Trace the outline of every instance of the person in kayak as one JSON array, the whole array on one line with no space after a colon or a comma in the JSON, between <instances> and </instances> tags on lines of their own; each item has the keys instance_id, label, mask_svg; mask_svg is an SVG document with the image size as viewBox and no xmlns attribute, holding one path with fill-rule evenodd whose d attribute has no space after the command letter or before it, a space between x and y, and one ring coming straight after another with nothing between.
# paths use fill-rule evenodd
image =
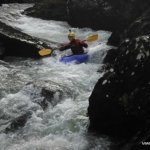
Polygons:
<instances>
[{"instance_id":1,"label":"person in kayak","mask_svg":"<svg viewBox=\"0 0 150 150\"><path fill-rule=\"evenodd\" d=\"M76 39L75 37L75 33L71 31L70 31L68 35L68 38L70 42L66 44L65 44L59 48L60 51L67 50L67 49L71 49L71 50L73 54L73 55L77 55L84 54L84 47L87 48L88 47L87 43L84 42L86 41L81 41L80 39Z\"/></svg>"}]
</instances>

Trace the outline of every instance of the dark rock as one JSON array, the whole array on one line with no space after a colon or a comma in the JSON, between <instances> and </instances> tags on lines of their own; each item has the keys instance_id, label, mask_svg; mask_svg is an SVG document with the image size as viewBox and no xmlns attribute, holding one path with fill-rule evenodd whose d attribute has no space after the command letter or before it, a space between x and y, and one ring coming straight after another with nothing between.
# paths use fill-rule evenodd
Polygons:
<instances>
[{"instance_id":1,"label":"dark rock","mask_svg":"<svg viewBox=\"0 0 150 150\"><path fill-rule=\"evenodd\" d=\"M118 13L108 1L92 0L91 1L85 0L81 1L77 0L68 0L68 9L69 23L72 25L83 27L90 27L98 29L112 30L116 27L115 26L120 24L122 22L118 20L123 18L118 17ZM115 19L115 24L114 22ZM111 27L110 25L111 23Z\"/></svg>"},{"instance_id":2,"label":"dark rock","mask_svg":"<svg viewBox=\"0 0 150 150\"><path fill-rule=\"evenodd\" d=\"M112 49L108 51L103 61L104 65L105 64L107 63L112 65L113 63L114 65L115 60L118 55L119 51L118 53L118 49Z\"/></svg>"},{"instance_id":3,"label":"dark rock","mask_svg":"<svg viewBox=\"0 0 150 150\"><path fill-rule=\"evenodd\" d=\"M130 138L140 131L144 128L146 123L149 119L150 115L149 106L150 108L150 92L149 94L150 86L150 43L150 36L140 36L142 37L135 38L131 40L125 40L120 46L117 51L119 52L114 62L114 67L113 65L114 72L108 72L100 79L96 85L92 94L90 97L89 102L88 115L89 113L90 123L89 130L90 130L105 134L115 137L119 138L123 137L124 138Z\"/></svg>"},{"instance_id":4,"label":"dark rock","mask_svg":"<svg viewBox=\"0 0 150 150\"><path fill-rule=\"evenodd\" d=\"M147 123L143 129L142 129L138 132L130 139L125 140L117 144L117 143L112 146L113 150L147 150L149 146L150 136L150 132L149 123Z\"/></svg>"},{"instance_id":5,"label":"dark rock","mask_svg":"<svg viewBox=\"0 0 150 150\"><path fill-rule=\"evenodd\" d=\"M37 0L1 0L0 3L0 5L4 3L6 4L7 3L32 3L36 1Z\"/></svg>"},{"instance_id":6,"label":"dark rock","mask_svg":"<svg viewBox=\"0 0 150 150\"><path fill-rule=\"evenodd\" d=\"M96 131L96 133L106 134L110 136L112 136L116 138L120 137L120 138L132 136L137 130L138 126L141 124L139 119L135 119L134 117L130 116L128 116L125 110L124 110L126 106L126 95L123 88L123 83L116 74L110 73L109 73L99 80L95 87L95 88L89 100L89 106L88 111L90 122L89 130L92 131Z\"/></svg>"},{"instance_id":7,"label":"dark rock","mask_svg":"<svg viewBox=\"0 0 150 150\"><path fill-rule=\"evenodd\" d=\"M62 101L64 97L72 96L72 91L69 89L52 81L46 81L38 80L40 81L36 81L33 83L28 83L24 90L29 94L30 94L31 98L32 99L34 103L38 103L44 110L48 107L49 103L52 107L53 106L57 105L60 101ZM32 91L34 92L31 92Z\"/></svg>"},{"instance_id":8,"label":"dark rock","mask_svg":"<svg viewBox=\"0 0 150 150\"><path fill-rule=\"evenodd\" d=\"M149 35L150 33L150 9L148 9L144 12L143 13L143 14L130 25L129 28L128 27L125 33L125 37L130 38L134 38L140 36Z\"/></svg>"},{"instance_id":9,"label":"dark rock","mask_svg":"<svg viewBox=\"0 0 150 150\"><path fill-rule=\"evenodd\" d=\"M34 17L38 17L43 19L58 20L60 21L67 20L67 12L66 1L68 0L54 0L56 1L52 0L40 0L36 2L34 7L33 8L29 8L23 13L26 14L27 14Z\"/></svg>"},{"instance_id":10,"label":"dark rock","mask_svg":"<svg viewBox=\"0 0 150 150\"><path fill-rule=\"evenodd\" d=\"M54 1L50 0L46 0L42 1L40 0L38 1L37 1L34 7L27 10L26 13L27 14L45 19L64 20L68 21L71 25L76 26L85 27L92 27L92 28L108 30L114 31L119 30L123 31L126 27L141 15L149 6L150 2L146 0L141 1L139 0L127 0L129 1L121 0L90 0L81 0L83 1L77 0L58 0Z\"/></svg>"},{"instance_id":11,"label":"dark rock","mask_svg":"<svg viewBox=\"0 0 150 150\"><path fill-rule=\"evenodd\" d=\"M124 37L123 36L123 31L122 30L120 31L113 31L111 35L108 40L107 44L109 45L118 46L121 42Z\"/></svg>"},{"instance_id":12,"label":"dark rock","mask_svg":"<svg viewBox=\"0 0 150 150\"><path fill-rule=\"evenodd\" d=\"M22 127L24 127L27 121L31 116L31 112L28 112L20 116L12 121L11 122L9 126L5 129L5 133L13 132L17 130Z\"/></svg>"},{"instance_id":13,"label":"dark rock","mask_svg":"<svg viewBox=\"0 0 150 150\"><path fill-rule=\"evenodd\" d=\"M4 57L5 49L3 45L4 44L0 42L0 59L2 60Z\"/></svg>"},{"instance_id":14,"label":"dark rock","mask_svg":"<svg viewBox=\"0 0 150 150\"><path fill-rule=\"evenodd\" d=\"M133 22L126 27L122 28L124 29L120 31L117 31L113 32L111 36L108 41L108 44L114 45L116 46L120 44L121 42L127 38L130 38L131 39L139 36L148 35L150 34L150 10L149 8L144 11L143 12L139 17L134 20L133 21Z\"/></svg>"},{"instance_id":15,"label":"dark rock","mask_svg":"<svg viewBox=\"0 0 150 150\"><path fill-rule=\"evenodd\" d=\"M3 49L4 47L5 51L3 51L3 56L17 56L28 57L32 57L36 58L39 57L38 51L43 48L50 48L50 45L46 43L48 42L43 42L40 40L34 37L32 37L26 34L19 31L18 30L8 26L5 24L0 22L0 41Z\"/></svg>"}]
</instances>

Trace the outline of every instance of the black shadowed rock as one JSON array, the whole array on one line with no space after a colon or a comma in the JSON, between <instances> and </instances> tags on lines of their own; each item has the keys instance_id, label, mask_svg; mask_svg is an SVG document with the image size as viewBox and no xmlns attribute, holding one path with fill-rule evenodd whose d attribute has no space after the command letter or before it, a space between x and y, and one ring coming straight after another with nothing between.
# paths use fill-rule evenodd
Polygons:
<instances>
[{"instance_id":1,"label":"black shadowed rock","mask_svg":"<svg viewBox=\"0 0 150 150\"><path fill-rule=\"evenodd\" d=\"M1 22L0 23L0 38L1 46L0 48L4 50L2 54L2 55L13 56L31 57L35 58L39 57L38 51L43 48L50 48L51 43L50 40L48 44L48 42L45 42L37 38L30 36L26 34L5 24ZM53 44L54 46L54 43Z\"/></svg>"},{"instance_id":2,"label":"black shadowed rock","mask_svg":"<svg viewBox=\"0 0 150 150\"><path fill-rule=\"evenodd\" d=\"M119 0L81 0L54 0L56 1L50 0L38 0L33 8L30 8L24 13L28 14L32 16L39 17L44 19L57 20L63 20L68 21L71 25L76 26L85 27L90 27L98 29L110 30L112 31L121 30L121 31L141 15L149 6L150 2L146 0L140 1L142 0L127 0L129 1Z\"/></svg>"},{"instance_id":3,"label":"black shadowed rock","mask_svg":"<svg viewBox=\"0 0 150 150\"><path fill-rule=\"evenodd\" d=\"M70 89L63 86L59 84L52 81L38 80L40 81L36 81L33 83L28 83L26 87L24 87L24 89L29 95L30 93L31 99L32 99L34 103L38 103L43 109L44 111L48 106L50 103L52 107L56 105L63 100L64 97L73 96L73 94L71 90Z\"/></svg>"},{"instance_id":4,"label":"black shadowed rock","mask_svg":"<svg viewBox=\"0 0 150 150\"><path fill-rule=\"evenodd\" d=\"M113 62L113 66L114 72L109 71L99 80L94 89L90 97L89 102L88 115L89 113L90 123L89 130L98 133L102 134L106 134L119 139L128 139L131 143L130 147L137 143L135 141L141 142L143 140L144 142L145 137L150 137L146 134L144 134L145 130L149 131L150 119L149 121L150 115L150 70L150 36L149 35L143 36L126 40L120 45L118 49L118 54Z\"/></svg>"},{"instance_id":5,"label":"black shadowed rock","mask_svg":"<svg viewBox=\"0 0 150 150\"><path fill-rule=\"evenodd\" d=\"M13 132L19 129L20 128L24 127L26 123L31 116L32 113L30 112L28 112L22 115L17 118L13 119L10 124L5 130L5 133Z\"/></svg>"},{"instance_id":6,"label":"black shadowed rock","mask_svg":"<svg viewBox=\"0 0 150 150\"><path fill-rule=\"evenodd\" d=\"M33 3L37 0L1 0L0 2L0 6L2 4L15 3Z\"/></svg>"},{"instance_id":7,"label":"black shadowed rock","mask_svg":"<svg viewBox=\"0 0 150 150\"><path fill-rule=\"evenodd\" d=\"M28 8L24 13L34 17L38 17L44 19L55 20L64 21L62 20L67 20L67 3L66 5L67 0L38 0L33 7L34 8Z\"/></svg>"},{"instance_id":8,"label":"black shadowed rock","mask_svg":"<svg viewBox=\"0 0 150 150\"><path fill-rule=\"evenodd\" d=\"M135 38L139 36L149 35L150 33L150 9L148 9L150 8L146 9L134 20L127 26L123 28L124 29L120 31L118 30L112 33L112 34L108 41L108 44L111 44L116 46L122 43L125 39L130 38L130 39ZM150 5L149 3L148 7Z\"/></svg>"}]
</instances>

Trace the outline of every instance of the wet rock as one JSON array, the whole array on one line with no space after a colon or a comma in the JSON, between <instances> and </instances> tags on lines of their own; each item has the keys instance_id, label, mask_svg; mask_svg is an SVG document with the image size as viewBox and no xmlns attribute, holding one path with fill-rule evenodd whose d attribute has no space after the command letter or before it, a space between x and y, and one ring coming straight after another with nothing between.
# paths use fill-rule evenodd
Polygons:
<instances>
[{"instance_id":1,"label":"wet rock","mask_svg":"<svg viewBox=\"0 0 150 150\"><path fill-rule=\"evenodd\" d=\"M36 81L33 83L28 83L24 90L29 94L30 94L31 98L33 101L33 102L37 103L45 110L49 105L50 104L51 106L55 106L56 105L63 100L64 97L72 96L72 94L71 90L67 88L52 81L45 81L39 80L41 81Z\"/></svg>"},{"instance_id":2,"label":"wet rock","mask_svg":"<svg viewBox=\"0 0 150 150\"><path fill-rule=\"evenodd\" d=\"M2 43L0 41L0 59L3 59L4 57L5 48L4 47Z\"/></svg>"},{"instance_id":3,"label":"wet rock","mask_svg":"<svg viewBox=\"0 0 150 150\"><path fill-rule=\"evenodd\" d=\"M43 48L47 48L51 46L50 45L48 45L52 43L47 44L47 42L43 42L36 38L30 36L19 31L18 30L8 26L5 24L1 22L0 23L0 36L1 48L5 49L5 51L3 51L3 57L4 55L9 56L17 56L28 57L32 57L36 58L39 57L38 51Z\"/></svg>"},{"instance_id":4,"label":"wet rock","mask_svg":"<svg viewBox=\"0 0 150 150\"><path fill-rule=\"evenodd\" d=\"M20 128L24 127L26 123L31 116L31 112L28 112L22 115L17 118L16 118L11 121L10 122L9 126L5 129L5 133L14 132Z\"/></svg>"},{"instance_id":5,"label":"wet rock","mask_svg":"<svg viewBox=\"0 0 150 150\"><path fill-rule=\"evenodd\" d=\"M150 33L150 9L147 9L140 17L133 22L132 23L130 26L124 29L124 32L121 32L115 33L115 31L109 39L108 43L111 44L116 45L120 45L120 44L125 47L128 42L131 41L132 44L130 46L132 50L133 47L133 49L137 46L139 46L140 49L140 44L137 42L139 39L144 42L144 49L148 49L148 45L147 41L146 44L144 39L143 41L142 39L144 35L149 35ZM104 61L104 62L108 62L110 61L108 59L112 57L113 60L115 60L115 55L116 55L114 50L110 50L112 51L109 51ZM145 55L143 51L143 56L144 58L144 54ZM109 62L111 63L113 63L113 61ZM134 39L137 38L137 40ZM127 52L128 53L130 50ZM117 52L120 53L119 51ZM122 49L124 49L123 47ZM119 50L121 49L117 49ZM140 37L142 38L139 38Z\"/></svg>"},{"instance_id":6,"label":"wet rock","mask_svg":"<svg viewBox=\"0 0 150 150\"><path fill-rule=\"evenodd\" d=\"M135 136L130 139L126 141L124 141L124 143L119 146L119 149L122 150L144 150L149 148L150 135L150 131L149 124L148 124L144 127L146 128L140 129L142 130L138 132Z\"/></svg>"},{"instance_id":7,"label":"wet rock","mask_svg":"<svg viewBox=\"0 0 150 150\"><path fill-rule=\"evenodd\" d=\"M34 0L1 0L0 3L0 5L4 3L6 4L7 3L32 3L36 1Z\"/></svg>"},{"instance_id":8,"label":"wet rock","mask_svg":"<svg viewBox=\"0 0 150 150\"><path fill-rule=\"evenodd\" d=\"M104 64L108 63L110 65L114 64L116 58L119 52L118 49L111 49L110 51L109 49L103 61Z\"/></svg>"},{"instance_id":9,"label":"wet rock","mask_svg":"<svg viewBox=\"0 0 150 150\"><path fill-rule=\"evenodd\" d=\"M45 19L64 20L68 21L71 25L76 26L85 27L92 27L92 28L108 30L115 31L121 30L121 31L131 23L145 11L149 6L150 2L146 0L141 1L139 0L130 0L126 1L122 0L115 0L117 1L111 0L85 0L79 1L81 0L58 0L54 1L50 0L46 0L42 1L41 0L37 1L34 7L27 10L26 13L32 16L39 17Z\"/></svg>"},{"instance_id":10,"label":"wet rock","mask_svg":"<svg viewBox=\"0 0 150 150\"><path fill-rule=\"evenodd\" d=\"M130 25L129 28L128 27L125 33L125 37L130 38L134 38L140 36L149 35L150 33L150 9L148 9L144 12L143 13L143 14Z\"/></svg>"},{"instance_id":11,"label":"wet rock","mask_svg":"<svg viewBox=\"0 0 150 150\"><path fill-rule=\"evenodd\" d=\"M32 8L27 9L24 13L34 17L38 17L44 19L57 20L62 21L67 20L67 12L66 1L68 0L54 0L56 1L52 0L38 0L37 2L36 0L35 6Z\"/></svg>"},{"instance_id":12,"label":"wet rock","mask_svg":"<svg viewBox=\"0 0 150 150\"><path fill-rule=\"evenodd\" d=\"M150 36L149 35L145 36L141 36L136 38L126 40L119 46L118 51L119 52L114 62L113 68L115 72L108 72L99 80L94 89L90 97L89 102L89 106L88 111L90 120L90 124L89 129L98 133L110 135L110 136L120 138L125 138L129 139L135 136L138 132L142 132L146 125L150 126L149 121L150 113L149 109L150 105L150 92L149 94L150 86L150 42Z\"/></svg>"},{"instance_id":13,"label":"wet rock","mask_svg":"<svg viewBox=\"0 0 150 150\"><path fill-rule=\"evenodd\" d=\"M115 28L114 20L116 21L116 25L121 23L122 22L118 20L122 18L119 18L119 17L116 10L113 7L107 0L103 1L99 0L93 0L89 1L87 0L83 0L82 2L78 0L68 0L68 9L69 23L72 25L83 27L86 26L98 29L113 30L111 29ZM110 25L111 23L111 27Z\"/></svg>"},{"instance_id":14,"label":"wet rock","mask_svg":"<svg viewBox=\"0 0 150 150\"><path fill-rule=\"evenodd\" d=\"M150 34L150 10L149 8L145 10L144 10L142 14L141 12L141 15L134 20L127 26L122 29L124 30L119 31L115 31L111 36L108 41L108 44L115 45L115 46L120 44L124 40L128 38L133 39L131 38L135 38L139 36L148 35Z\"/></svg>"}]
</instances>

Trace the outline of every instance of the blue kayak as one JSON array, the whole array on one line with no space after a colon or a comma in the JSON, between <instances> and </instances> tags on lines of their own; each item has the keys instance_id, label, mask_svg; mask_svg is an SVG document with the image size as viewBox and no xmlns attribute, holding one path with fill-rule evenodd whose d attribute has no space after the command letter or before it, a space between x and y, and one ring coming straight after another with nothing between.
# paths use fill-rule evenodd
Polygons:
<instances>
[{"instance_id":1,"label":"blue kayak","mask_svg":"<svg viewBox=\"0 0 150 150\"><path fill-rule=\"evenodd\" d=\"M86 53L78 55L74 55L66 56L61 58L60 61L61 62L67 64L65 63L75 62L77 64L84 63L82 62L87 62L89 58L89 55Z\"/></svg>"}]
</instances>

